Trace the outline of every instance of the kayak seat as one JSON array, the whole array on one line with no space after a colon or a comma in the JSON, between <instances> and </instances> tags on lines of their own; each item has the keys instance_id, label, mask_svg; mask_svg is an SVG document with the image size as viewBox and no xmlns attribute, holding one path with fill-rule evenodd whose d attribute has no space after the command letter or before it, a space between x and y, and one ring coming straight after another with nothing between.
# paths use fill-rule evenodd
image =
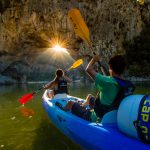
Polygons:
<instances>
[{"instance_id":1,"label":"kayak seat","mask_svg":"<svg viewBox=\"0 0 150 150\"><path fill-rule=\"evenodd\" d=\"M54 99L58 99L67 98L67 94L63 93L65 94L56 94L54 97Z\"/></svg>"},{"instance_id":2,"label":"kayak seat","mask_svg":"<svg viewBox=\"0 0 150 150\"><path fill-rule=\"evenodd\" d=\"M117 123L117 110L112 110L114 111L111 111L105 114L102 119L101 122L102 124L107 123Z\"/></svg>"}]
</instances>

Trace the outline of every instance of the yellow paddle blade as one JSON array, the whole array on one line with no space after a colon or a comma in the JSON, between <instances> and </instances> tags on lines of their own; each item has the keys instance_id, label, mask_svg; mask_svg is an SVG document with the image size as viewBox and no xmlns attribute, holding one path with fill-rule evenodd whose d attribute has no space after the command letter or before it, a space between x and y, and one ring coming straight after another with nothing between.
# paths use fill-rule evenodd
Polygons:
<instances>
[{"instance_id":1,"label":"yellow paddle blade","mask_svg":"<svg viewBox=\"0 0 150 150\"><path fill-rule=\"evenodd\" d=\"M82 16L81 15L80 11L77 9L71 9L68 13L68 17L73 27L75 32L79 37L85 41L86 41L86 42L89 46L91 42L90 40L90 37L89 30Z\"/></svg>"},{"instance_id":2,"label":"yellow paddle blade","mask_svg":"<svg viewBox=\"0 0 150 150\"><path fill-rule=\"evenodd\" d=\"M78 67L82 64L83 64L83 60L82 59L78 59L78 60L73 63L73 64L68 70L77 68Z\"/></svg>"},{"instance_id":3,"label":"yellow paddle blade","mask_svg":"<svg viewBox=\"0 0 150 150\"><path fill-rule=\"evenodd\" d=\"M138 1L140 5L144 5L144 0L136 0Z\"/></svg>"}]
</instances>

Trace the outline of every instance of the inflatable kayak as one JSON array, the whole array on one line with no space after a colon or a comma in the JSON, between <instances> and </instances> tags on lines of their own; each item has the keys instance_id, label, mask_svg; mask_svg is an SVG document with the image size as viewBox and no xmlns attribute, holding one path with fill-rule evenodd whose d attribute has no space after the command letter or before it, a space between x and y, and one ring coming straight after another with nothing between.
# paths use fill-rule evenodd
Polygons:
<instances>
[{"instance_id":1,"label":"inflatable kayak","mask_svg":"<svg viewBox=\"0 0 150 150\"><path fill-rule=\"evenodd\" d=\"M84 149L91 150L111 150L109 149L116 150L116 149L123 150L134 150L132 149L141 150L150 150L150 145L142 142L133 136L137 136L136 129L134 131L132 125L130 127L130 119L134 119L137 114L128 116L129 115L127 111L128 110L127 108L125 113L126 113L129 118L129 119L126 119L126 116L121 116L122 111L116 110L112 111L105 114L100 123L91 123L78 117L67 111L67 112L63 110L60 106L56 105L58 101L61 106L65 106L67 102L67 101L72 100L77 101L75 100L84 101L83 99L77 98L69 95L63 94L57 94L52 100L47 97L47 92L46 90L43 96L43 106L49 117L56 127L72 140L78 144ZM128 101L128 99L139 99L144 96L142 95L136 95L132 96L130 96L125 100L122 101ZM137 100L132 102L132 104L128 104L128 107L132 106L133 108L133 102L134 104L134 110L137 109L136 106L140 102ZM121 131L123 127L126 131L127 129L127 134L125 134ZM125 104L121 104L122 109L124 109L126 102ZM119 127L118 129L118 118L120 118ZM130 136L126 135L131 133L132 131L134 133ZM123 122L127 122L127 123L126 127ZM117 114L120 111L120 115Z\"/></svg>"}]
</instances>

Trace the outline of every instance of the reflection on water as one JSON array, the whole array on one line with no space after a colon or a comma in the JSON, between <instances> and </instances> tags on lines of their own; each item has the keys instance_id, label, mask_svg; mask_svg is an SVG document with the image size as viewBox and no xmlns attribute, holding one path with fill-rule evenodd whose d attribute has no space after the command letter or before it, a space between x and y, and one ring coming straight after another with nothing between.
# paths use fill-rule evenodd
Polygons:
<instances>
[{"instance_id":1,"label":"reflection on water","mask_svg":"<svg viewBox=\"0 0 150 150\"><path fill-rule=\"evenodd\" d=\"M34 109L28 109L27 107L23 106L21 110L22 115L25 117L30 117L30 118L36 113L32 110Z\"/></svg>"},{"instance_id":2,"label":"reflection on water","mask_svg":"<svg viewBox=\"0 0 150 150\"><path fill-rule=\"evenodd\" d=\"M138 94L146 94L146 95L150 94L150 82L145 82L147 83L138 82L140 83L136 83L136 88L135 93Z\"/></svg>"},{"instance_id":3,"label":"reflection on water","mask_svg":"<svg viewBox=\"0 0 150 150\"><path fill-rule=\"evenodd\" d=\"M31 93L35 90L42 86L42 84L30 84L28 85L24 85L4 86L0 86L0 111L1 109L0 118L0 149L9 150L43 150L58 149L56 150L62 149L66 150L67 149L75 150L80 148L79 146L71 141L66 137L58 130L51 123L42 107L41 102L42 91L35 95L33 99L25 105L25 107L20 106L20 103L18 102L19 98L23 96L24 94ZM95 88L93 83L87 84L80 83L76 83L70 86L70 94L78 97L85 98L88 93L96 94ZM135 93L142 94L150 94L150 83L144 84L140 82L137 86ZM23 112L26 115L22 115Z\"/></svg>"}]
</instances>

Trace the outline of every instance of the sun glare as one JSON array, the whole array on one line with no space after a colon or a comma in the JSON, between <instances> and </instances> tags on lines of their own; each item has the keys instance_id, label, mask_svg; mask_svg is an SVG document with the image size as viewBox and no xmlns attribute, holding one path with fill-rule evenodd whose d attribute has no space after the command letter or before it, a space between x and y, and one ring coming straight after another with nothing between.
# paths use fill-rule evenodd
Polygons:
<instances>
[{"instance_id":1,"label":"sun glare","mask_svg":"<svg viewBox=\"0 0 150 150\"><path fill-rule=\"evenodd\" d=\"M52 48L56 51L59 52L63 52L68 53L66 48L62 48L60 45L56 45Z\"/></svg>"}]
</instances>

